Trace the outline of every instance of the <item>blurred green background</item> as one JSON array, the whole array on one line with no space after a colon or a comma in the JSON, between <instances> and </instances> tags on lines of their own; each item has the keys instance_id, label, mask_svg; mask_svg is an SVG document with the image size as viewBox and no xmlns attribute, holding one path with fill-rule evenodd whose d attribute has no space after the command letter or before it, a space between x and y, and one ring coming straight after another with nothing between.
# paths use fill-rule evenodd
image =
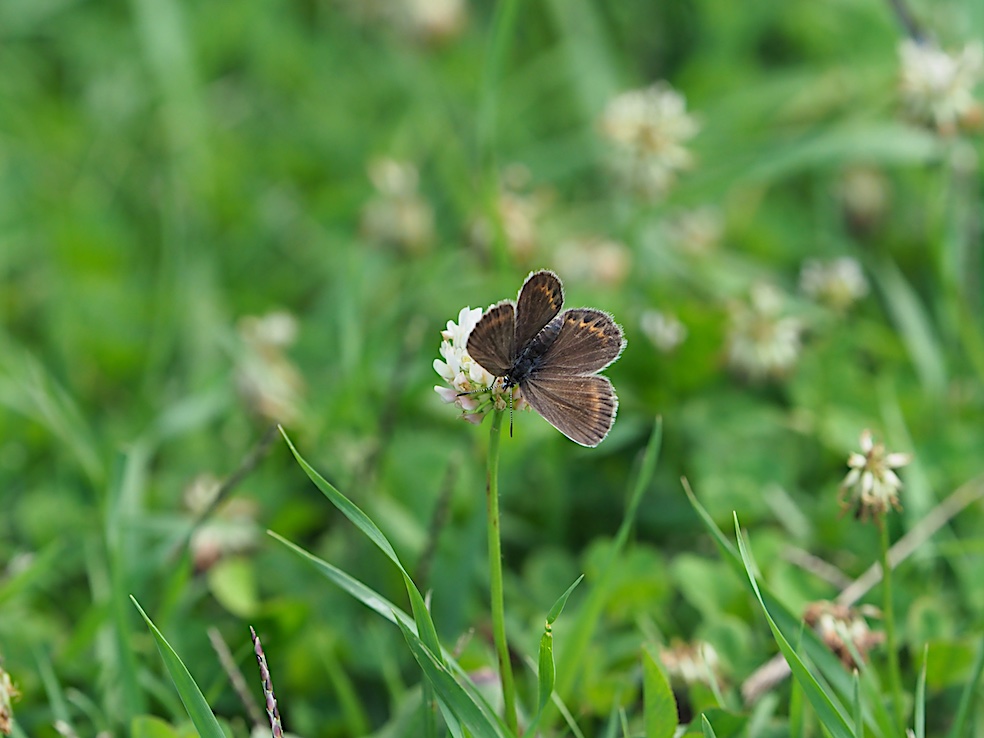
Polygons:
<instances>
[{"instance_id":1,"label":"blurred green background","mask_svg":"<svg viewBox=\"0 0 984 738\"><path fill-rule=\"evenodd\" d=\"M629 348L607 372L619 393L621 412L610 436L596 451L578 448L533 414L516 414L513 439L504 438L501 481L509 630L518 653L534 655L545 611L581 572L588 587L623 516L626 491L657 415L665 425L660 465L579 679L573 708L588 727L638 698L640 645L702 640L714 646L728 695L776 649L738 578L719 560L680 488L683 475L726 531L734 510L749 530L764 579L794 612L839 590L790 561L789 548L811 552L854 579L878 557L877 530L841 513L837 489L864 427L893 449L913 452L892 537L909 530L981 468L984 431L980 139L974 130L946 136L904 118L898 92L900 26L888 2L598 2L563 0L511 4L435 2L4 0L0 15L0 656L23 696L13 707L23 736L54 736L56 719L83 735L125 735L138 714L185 719L148 633L125 596L134 594L189 665L216 711L245 736L249 723L206 636L209 625L221 632L257 694L247 623L263 636L287 728L304 737L395 734L420 677L399 635L261 532L269 527L403 603L399 574L310 485L270 426L281 421L308 460L375 519L431 593L435 620L446 645L469 634L462 661L472 669L490 664L483 482L487 428L462 423L433 391L441 329L461 310L512 297L531 268L553 268L565 281L568 305L600 306L623 324ZM964 511L901 566L896 584L906 685L910 692L928 642L931 729L942 732L968 674L984 611L979 504ZM614 96L662 79L682 94L700 132L685 144L694 160L664 196L649 199L627 191L611 169L601 118ZM789 364L757 371L728 359L762 288L777 300L793 340ZM945 48L958 48L984 31L984 4L915 2L913 11ZM840 306L800 287L805 262L843 257L860 264L868 289ZM257 464L216 510L207 510L208 491L260 446ZM761 734L784 735L788 685L778 687ZM675 316L687 331L680 345L661 344L652 311ZM701 709L707 693L678 684L683 714Z\"/></svg>"}]
</instances>

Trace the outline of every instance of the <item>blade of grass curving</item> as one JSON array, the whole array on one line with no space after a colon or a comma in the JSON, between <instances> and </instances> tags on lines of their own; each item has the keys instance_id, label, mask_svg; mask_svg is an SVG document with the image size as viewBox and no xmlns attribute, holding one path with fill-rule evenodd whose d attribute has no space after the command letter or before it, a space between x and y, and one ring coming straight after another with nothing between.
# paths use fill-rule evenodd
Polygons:
<instances>
[{"instance_id":1,"label":"blade of grass curving","mask_svg":"<svg viewBox=\"0 0 984 738\"><path fill-rule=\"evenodd\" d=\"M268 535L280 542L295 553L306 560L319 570L323 575L364 605L394 624L401 623L416 633L416 624L409 614L390 601L356 579L334 566L317 557L272 531L267 531Z\"/></svg>"},{"instance_id":2,"label":"blade of grass curving","mask_svg":"<svg viewBox=\"0 0 984 738\"><path fill-rule=\"evenodd\" d=\"M225 738L225 735L198 686L181 660L142 608L131 594L130 599L140 613L154 637L165 665L186 710L201 738Z\"/></svg>"},{"instance_id":3,"label":"blade of grass curving","mask_svg":"<svg viewBox=\"0 0 984 738\"><path fill-rule=\"evenodd\" d=\"M394 613L394 618L399 626L414 657L437 694L451 712L472 734L476 738L504 738L510 734L487 705L475 700L458 682L452 673Z\"/></svg>"},{"instance_id":4,"label":"blade of grass curving","mask_svg":"<svg viewBox=\"0 0 984 738\"><path fill-rule=\"evenodd\" d=\"M843 699L849 699L852 688L850 676L839 660L811 629L805 629L802 634L801 646L810 660L826 678L839 696ZM724 535L706 510L699 502L687 482L683 479L683 485L690 502L715 542L723 558L732 565L738 575L747 583L749 582L741 557L737 549ZM770 616L783 632L798 632L802 620L787 609L777 597L764 585L758 585L758 591L766 603ZM879 702L873 708L876 712L883 706Z\"/></svg>"},{"instance_id":5,"label":"blade of grass curving","mask_svg":"<svg viewBox=\"0 0 984 738\"><path fill-rule=\"evenodd\" d=\"M822 724L834 738L856 738L856 734L848 724L842 707L838 704L826 693L798 655L793 649L771 616L759 588L753 572L754 567L738 522L737 514L734 515L737 543L747 577L751 585L754 594L760 605L775 639L787 662L793 675L804 689L804 693L816 712Z\"/></svg>"},{"instance_id":6,"label":"blade of grass curving","mask_svg":"<svg viewBox=\"0 0 984 738\"><path fill-rule=\"evenodd\" d=\"M914 738L926 738L925 711L927 667L928 663L928 643L924 647L922 667L918 676L914 699Z\"/></svg>"},{"instance_id":7,"label":"blade of grass curving","mask_svg":"<svg viewBox=\"0 0 984 738\"><path fill-rule=\"evenodd\" d=\"M854 688L853 699L853 705L854 729L856 734L859 738L863 738L864 734L864 724L861 697L861 692L859 675L857 669L852 674Z\"/></svg>"},{"instance_id":8,"label":"blade of grass curving","mask_svg":"<svg viewBox=\"0 0 984 738\"><path fill-rule=\"evenodd\" d=\"M557 669L559 676L556 688L561 698L566 701L579 671L577 666L583 658L606 601L611 578L618 557L628 540L640 502L654 475L661 444L662 420L657 418L634 482L624 518L610 549L598 580L588 595L586 601L574 623L569 641L561 655Z\"/></svg>"},{"instance_id":9,"label":"blade of grass curving","mask_svg":"<svg viewBox=\"0 0 984 738\"><path fill-rule=\"evenodd\" d=\"M806 734L806 715L804 707L804 695L802 687L794 680L791 685L789 708L789 724L790 728L789 732L790 738L803 738Z\"/></svg>"},{"instance_id":10,"label":"blade of grass curving","mask_svg":"<svg viewBox=\"0 0 984 738\"><path fill-rule=\"evenodd\" d=\"M538 693L537 712L524 733L527 737L534 735L547 705L550 701L553 694L556 678L556 667L554 659L552 626L561 614L570 595L583 579L585 575L581 575L575 581L558 599L550 609L546 617L538 655Z\"/></svg>"},{"instance_id":11,"label":"blade of grass curving","mask_svg":"<svg viewBox=\"0 0 984 738\"><path fill-rule=\"evenodd\" d=\"M270 536L313 565L320 573L354 598L390 622L408 630L416 635L418 626L410 615L390 601L347 573L317 557L272 531L266 531ZM466 681L467 689L473 700L480 702L487 711L492 712L491 708L480 691ZM446 665L463 679L467 679L464 671L446 651L441 651Z\"/></svg>"},{"instance_id":12,"label":"blade of grass curving","mask_svg":"<svg viewBox=\"0 0 984 738\"><path fill-rule=\"evenodd\" d=\"M643 650L643 704L645 731L646 738L672 738L679 724L679 716L676 702L670 685L657 662L648 650Z\"/></svg>"},{"instance_id":13,"label":"blade of grass curving","mask_svg":"<svg viewBox=\"0 0 984 738\"><path fill-rule=\"evenodd\" d=\"M432 652L440 654L441 649L435 626L422 596L388 540L382 532L366 514L311 467L296 449L281 426L280 430L294 457L310 479L335 506L352 522L396 565L403 577L408 594L414 619L421 638Z\"/></svg>"},{"instance_id":14,"label":"blade of grass curving","mask_svg":"<svg viewBox=\"0 0 984 738\"><path fill-rule=\"evenodd\" d=\"M984 639L982 639L973 669L971 678L964 687L953 724L947 738L962 738L966 735L965 728L971 709L974 704L984 666Z\"/></svg>"},{"instance_id":15,"label":"blade of grass curving","mask_svg":"<svg viewBox=\"0 0 984 738\"><path fill-rule=\"evenodd\" d=\"M489 167L493 164L498 113L497 101L500 81L504 75L505 62L509 46L515 34L515 26L521 4L518 0L504 0L496 5L481 81L477 126L477 140L482 167Z\"/></svg>"},{"instance_id":16,"label":"blade of grass curving","mask_svg":"<svg viewBox=\"0 0 984 738\"><path fill-rule=\"evenodd\" d=\"M945 354L940 347L933 330L932 323L916 292L906 280L897 266L891 261L883 260L871 271L883 294L891 317L897 328L914 367L925 389L931 394L938 397L946 390L946 369L943 358Z\"/></svg>"},{"instance_id":17,"label":"blade of grass curving","mask_svg":"<svg viewBox=\"0 0 984 738\"><path fill-rule=\"evenodd\" d=\"M716 738L716 735L712 727L710 722L705 715L702 714L701 717L702 729L704 738Z\"/></svg>"}]
</instances>

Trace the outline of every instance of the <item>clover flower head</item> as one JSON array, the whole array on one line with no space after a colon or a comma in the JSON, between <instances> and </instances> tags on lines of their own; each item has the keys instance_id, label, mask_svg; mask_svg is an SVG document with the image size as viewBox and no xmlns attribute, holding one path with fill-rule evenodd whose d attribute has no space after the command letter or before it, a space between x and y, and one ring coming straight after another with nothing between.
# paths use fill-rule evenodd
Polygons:
<instances>
[{"instance_id":1,"label":"clover flower head","mask_svg":"<svg viewBox=\"0 0 984 738\"><path fill-rule=\"evenodd\" d=\"M724 232L724 226L721 215L714 207L704 206L695 209L680 211L669 217L662 225L662 233L671 246L681 252L698 256L712 252L722 239Z\"/></svg>"},{"instance_id":2,"label":"clover flower head","mask_svg":"<svg viewBox=\"0 0 984 738\"><path fill-rule=\"evenodd\" d=\"M753 380L782 377L793 368L799 356L801 344L802 323L798 318L783 315L783 295L778 289L766 284L757 284L752 290L749 302L735 304L732 309L727 349L727 360L732 369Z\"/></svg>"},{"instance_id":3,"label":"clover flower head","mask_svg":"<svg viewBox=\"0 0 984 738\"><path fill-rule=\"evenodd\" d=\"M515 163L504 168L501 177L501 186L491 214L482 214L475 217L469 225L469 241L482 252L489 252L500 231L507 250L514 260L523 264L530 260L540 243L538 223L552 198L547 190L530 188L532 176L528 168L521 164Z\"/></svg>"},{"instance_id":4,"label":"clover flower head","mask_svg":"<svg viewBox=\"0 0 984 738\"><path fill-rule=\"evenodd\" d=\"M800 288L806 295L839 311L845 310L868 293L869 286L859 262L851 257L841 257L827 263L812 259L804 263L800 276Z\"/></svg>"},{"instance_id":5,"label":"clover flower head","mask_svg":"<svg viewBox=\"0 0 984 738\"><path fill-rule=\"evenodd\" d=\"M980 107L973 95L974 89L984 76L984 46L979 42L967 44L959 54L947 53L931 42L922 42L906 39L900 43L900 86L903 103L910 115L920 122L934 126L941 134L952 135L963 125L980 116Z\"/></svg>"},{"instance_id":6,"label":"clover flower head","mask_svg":"<svg viewBox=\"0 0 984 738\"><path fill-rule=\"evenodd\" d=\"M511 405L515 411L527 408L517 385L505 391L500 381L471 358L467 351L467 341L472 331L483 315L483 309L466 307L459 312L457 322L448 321L446 330L441 331L442 339L440 353L444 360L434 359L433 367L445 382L447 386L436 385L434 389L444 402L455 405L461 409L463 420L479 425L491 409L503 410Z\"/></svg>"},{"instance_id":7,"label":"clover flower head","mask_svg":"<svg viewBox=\"0 0 984 738\"><path fill-rule=\"evenodd\" d=\"M581 237L562 242L556 249L555 260L558 267L573 281L581 281L598 283L610 287L616 287L623 283L630 271L632 259L630 250L622 243L601 237Z\"/></svg>"},{"instance_id":8,"label":"clover flower head","mask_svg":"<svg viewBox=\"0 0 984 738\"><path fill-rule=\"evenodd\" d=\"M304 381L299 371L284 352L295 340L298 332L296 319L289 312L275 311L259 317L248 316L241 319L237 326L243 349L237 359L235 373L236 388L250 411L262 418L280 423L292 423L301 415L300 403L304 390Z\"/></svg>"},{"instance_id":9,"label":"clover flower head","mask_svg":"<svg viewBox=\"0 0 984 738\"><path fill-rule=\"evenodd\" d=\"M846 668L851 669L862 666L856 662L855 653L863 660L870 650L884 641L884 633L871 630L865 618L865 614L874 614L873 608L855 608L828 601L818 601L808 605L804 612L803 621L815 631L827 647L839 658Z\"/></svg>"},{"instance_id":10,"label":"clover flower head","mask_svg":"<svg viewBox=\"0 0 984 738\"><path fill-rule=\"evenodd\" d=\"M617 177L629 188L649 198L658 199L665 195L675 181L678 174L692 166L694 157L684 144L695 136L700 126L692 115L687 114L685 98L665 82L659 82L646 88L625 92L610 100L602 115L600 123L601 134L610 142L612 153L612 166Z\"/></svg>"},{"instance_id":11,"label":"clover flower head","mask_svg":"<svg viewBox=\"0 0 984 738\"><path fill-rule=\"evenodd\" d=\"M434 214L430 203L418 193L419 174L416 168L410 163L389 158L381 158L370 162L368 169L369 177L377 192L364 206L361 218L362 231L367 239L375 243L394 246L413 255L423 253L432 244L434 235Z\"/></svg>"},{"instance_id":12,"label":"clover flower head","mask_svg":"<svg viewBox=\"0 0 984 738\"><path fill-rule=\"evenodd\" d=\"M712 679L719 683L719 658L713 647L708 643L700 641L689 643L674 641L669 647L661 648L659 652L659 658L671 679L686 685L701 684L710 685Z\"/></svg>"},{"instance_id":13,"label":"clover flower head","mask_svg":"<svg viewBox=\"0 0 984 738\"><path fill-rule=\"evenodd\" d=\"M0 734L4 735L8 735L12 732L13 722L13 716L12 703L20 698L20 693L15 686L9 674L0 665Z\"/></svg>"},{"instance_id":14,"label":"clover flower head","mask_svg":"<svg viewBox=\"0 0 984 738\"><path fill-rule=\"evenodd\" d=\"M845 509L854 507L856 515L862 520L884 515L890 507L901 511L899 493L903 485L894 470L909 464L912 459L911 454L898 452L888 453L883 443L874 443L871 431L866 429L861 433L860 440L861 453L851 452L847 464L850 470L840 485L841 502Z\"/></svg>"},{"instance_id":15,"label":"clover flower head","mask_svg":"<svg viewBox=\"0 0 984 738\"><path fill-rule=\"evenodd\" d=\"M640 327L646 336L661 353L671 353L686 339L688 331L686 327L675 315L655 310L647 310L640 316Z\"/></svg>"}]
</instances>

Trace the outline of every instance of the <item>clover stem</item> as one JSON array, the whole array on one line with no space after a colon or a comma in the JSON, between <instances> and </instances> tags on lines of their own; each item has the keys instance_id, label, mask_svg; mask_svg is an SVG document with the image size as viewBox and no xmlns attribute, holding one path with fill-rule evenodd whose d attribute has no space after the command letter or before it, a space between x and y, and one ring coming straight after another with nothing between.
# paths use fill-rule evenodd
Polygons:
<instances>
[{"instance_id":1,"label":"clover stem","mask_svg":"<svg viewBox=\"0 0 984 738\"><path fill-rule=\"evenodd\" d=\"M888 521L886 516L882 516L876 519L880 533L883 605L883 621L886 637L886 648L888 653L889 663L888 668L894 714L898 726L904 725L902 688L894 614L891 577L892 569L888 554L889 545Z\"/></svg>"},{"instance_id":2,"label":"clover stem","mask_svg":"<svg viewBox=\"0 0 984 738\"><path fill-rule=\"evenodd\" d=\"M492 413L486 487L487 501L488 549L489 553L491 608L494 641L500 673L506 724L514 734L518 734L518 727L514 681L506 634L505 621L499 507L498 478L499 452L503 411L496 409Z\"/></svg>"}]
</instances>

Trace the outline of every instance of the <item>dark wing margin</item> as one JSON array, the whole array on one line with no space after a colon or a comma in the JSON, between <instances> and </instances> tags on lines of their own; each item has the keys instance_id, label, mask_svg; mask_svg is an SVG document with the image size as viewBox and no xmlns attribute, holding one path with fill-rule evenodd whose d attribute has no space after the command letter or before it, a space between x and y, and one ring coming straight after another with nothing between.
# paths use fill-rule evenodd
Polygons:
<instances>
[{"instance_id":1,"label":"dark wing margin","mask_svg":"<svg viewBox=\"0 0 984 738\"><path fill-rule=\"evenodd\" d=\"M617 397L610 381L602 376L545 377L541 373L519 383L525 400L552 425L574 442L587 447L595 447L606 437L614 423L618 405Z\"/></svg>"},{"instance_id":2,"label":"dark wing margin","mask_svg":"<svg viewBox=\"0 0 984 738\"><path fill-rule=\"evenodd\" d=\"M577 375L584 376L596 373L609 365L618 358L626 344L622 330L606 312L590 308L578 308L565 311L559 318L562 323L556 338L544 354L538 372L538 378Z\"/></svg>"},{"instance_id":3,"label":"dark wing margin","mask_svg":"<svg viewBox=\"0 0 984 738\"><path fill-rule=\"evenodd\" d=\"M559 313L563 305L564 297L562 283L556 274L547 270L541 270L530 274L520 290L516 307L516 322L514 340L512 350L513 356L517 356L522 349Z\"/></svg>"},{"instance_id":4,"label":"dark wing margin","mask_svg":"<svg viewBox=\"0 0 984 738\"><path fill-rule=\"evenodd\" d=\"M512 367L514 356L511 352L514 341L514 304L510 301L503 301L488 310L474 327L467 341L466 348L471 358L495 377L505 376Z\"/></svg>"}]
</instances>

